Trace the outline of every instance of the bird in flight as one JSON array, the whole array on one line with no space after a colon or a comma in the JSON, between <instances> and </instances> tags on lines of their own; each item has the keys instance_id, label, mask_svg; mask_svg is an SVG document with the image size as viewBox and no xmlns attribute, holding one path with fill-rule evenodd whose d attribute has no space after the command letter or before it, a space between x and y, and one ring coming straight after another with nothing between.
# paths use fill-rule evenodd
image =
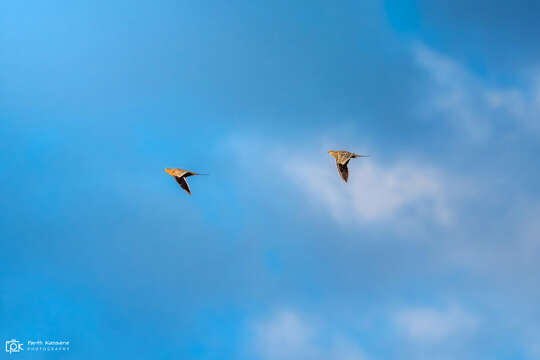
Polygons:
<instances>
[{"instance_id":1,"label":"bird in flight","mask_svg":"<svg viewBox=\"0 0 540 360\"><path fill-rule=\"evenodd\" d=\"M344 181L347 182L349 173L347 165L351 159L359 157L368 157L368 155L361 155L353 153L346 151L329 151L329 154L333 156L336 160L336 164L338 169L338 171Z\"/></svg>"},{"instance_id":2,"label":"bird in flight","mask_svg":"<svg viewBox=\"0 0 540 360\"><path fill-rule=\"evenodd\" d=\"M207 175L205 174L201 174L189 171L184 169L172 168L167 168L166 167L165 172L174 177L178 184L191 196L191 192L188 184L186 180L187 177L194 175Z\"/></svg>"}]
</instances>

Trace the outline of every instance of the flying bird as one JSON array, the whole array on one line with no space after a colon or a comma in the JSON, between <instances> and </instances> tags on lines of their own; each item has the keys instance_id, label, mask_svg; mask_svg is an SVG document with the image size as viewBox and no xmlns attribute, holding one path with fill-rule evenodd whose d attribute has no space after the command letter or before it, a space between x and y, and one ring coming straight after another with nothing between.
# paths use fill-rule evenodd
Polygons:
<instances>
[{"instance_id":1,"label":"flying bird","mask_svg":"<svg viewBox=\"0 0 540 360\"><path fill-rule=\"evenodd\" d=\"M165 172L174 177L178 184L191 196L191 192L188 184L186 180L187 177L195 175L204 175L206 174L201 174L189 171L184 169L172 168L167 168L166 167Z\"/></svg>"},{"instance_id":2,"label":"flying bird","mask_svg":"<svg viewBox=\"0 0 540 360\"><path fill-rule=\"evenodd\" d=\"M344 181L347 182L349 173L347 165L351 159L359 157L368 157L368 155L361 155L353 153L346 151L329 151L329 154L333 156L336 160L336 164L338 169L338 171Z\"/></svg>"}]
</instances>

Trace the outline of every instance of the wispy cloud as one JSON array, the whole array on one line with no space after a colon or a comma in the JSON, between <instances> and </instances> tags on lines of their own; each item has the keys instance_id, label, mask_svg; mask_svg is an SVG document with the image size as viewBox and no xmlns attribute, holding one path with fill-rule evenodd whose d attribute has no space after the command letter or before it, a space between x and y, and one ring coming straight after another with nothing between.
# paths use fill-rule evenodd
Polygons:
<instances>
[{"instance_id":1,"label":"wispy cloud","mask_svg":"<svg viewBox=\"0 0 540 360\"><path fill-rule=\"evenodd\" d=\"M499 111L518 121L520 125L532 130L538 131L540 128L540 123L538 120L538 115L540 112L540 74L534 74L532 83L528 89L513 88L509 89L487 89L484 94L488 107L495 111Z\"/></svg>"},{"instance_id":2,"label":"wispy cloud","mask_svg":"<svg viewBox=\"0 0 540 360\"><path fill-rule=\"evenodd\" d=\"M383 224L388 221L403 220L403 224L414 222L420 219L431 221L444 226L452 225L453 213L450 201L453 193L461 190L461 182L435 166L428 163L400 158L390 162L385 162L374 156L367 158L353 159L349 164L349 183L344 183L340 177L334 159L326 152L336 143L322 135L314 140L315 146L311 144L303 146L302 144L288 145L267 139L241 138L237 137L227 143L237 154L237 161L250 168L248 176L258 177L258 173L272 174L272 177L261 178L260 181L269 184L279 177L281 187L285 182L291 188L303 195L303 199L311 210L323 216L328 216L339 224L361 223L366 224ZM348 148L361 150L361 146L352 144ZM240 149L250 148L250 153ZM289 148L295 148L294 154L290 152Z\"/></svg>"},{"instance_id":3,"label":"wispy cloud","mask_svg":"<svg viewBox=\"0 0 540 360\"><path fill-rule=\"evenodd\" d=\"M349 165L350 179L348 184L343 183L337 172L333 159L325 159L328 161L310 161L300 157L291 159L284 166L284 173L313 201L321 205L321 209L326 209L334 219L341 222L354 221L373 222L393 219L403 210L407 209L409 214L413 214L433 219L442 224L448 224L451 219L451 211L446 200L444 180L440 172L435 168L406 161L402 161L389 165L381 163L374 158L352 160Z\"/></svg>"},{"instance_id":4,"label":"wispy cloud","mask_svg":"<svg viewBox=\"0 0 540 360\"><path fill-rule=\"evenodd\" d=\"M406 338L416 343L425 343L423 344L440 343L456 335L463 335L476 329L478 325L478 319L473 315L458 306L453 305L447 308L441 309L429 307L415 307L405 308L396 313L394 321Z\"/></svg>"},{"instance_id":5,"label":"wispy cloud","mask_svg":"<svg viewBox=\"0 0 540 360\"><path fill-rule=\"evenodd\" d=\"M329 359L338 360L368 360L367 356L353 341L342 334L330 331L317 321L290 310L281 310L264 319L260 319L253 323L252 328L254 335L252 346L252 350L257 354L257 358L271 360L296 360L300 359L323 360Z\"/></svg>"},{"instance_id":6,"label":"wispy cloud","mask_svg":"<svg viewBox=\"0 0 540 360\"><path fill-rule=\"evenodd\" d=\"M490 84L480 78L453 59L422 45L418 45L413 48L417 64L427 72L432 80L432 87L428 90L423 106L429 118L439 119L443 118L454 124L458 130L462 130L473 140L480 141L489 138L494 132L493 126L499 125L523 127L528 130L536 130L540 128L536 115L540 110L540 75L536 71L518 86L506 87Z\"/></svg>"}]
</instances>

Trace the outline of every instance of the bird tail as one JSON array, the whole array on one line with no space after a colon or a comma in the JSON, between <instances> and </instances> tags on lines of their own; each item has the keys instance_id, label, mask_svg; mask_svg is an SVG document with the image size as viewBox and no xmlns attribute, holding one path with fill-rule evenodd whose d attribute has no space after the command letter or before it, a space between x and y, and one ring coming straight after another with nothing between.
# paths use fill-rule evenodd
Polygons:
<instances>
[{"instance_id":1,"label":"bird tail","mask_svg":"<svg viewBox=\"0 0 540 360\"><path fill-rule=\"evenodd\" d=\"M358 154L354 154L354 157L370 157L370 155L364 155Z\"/></svg>"}]
</instances>

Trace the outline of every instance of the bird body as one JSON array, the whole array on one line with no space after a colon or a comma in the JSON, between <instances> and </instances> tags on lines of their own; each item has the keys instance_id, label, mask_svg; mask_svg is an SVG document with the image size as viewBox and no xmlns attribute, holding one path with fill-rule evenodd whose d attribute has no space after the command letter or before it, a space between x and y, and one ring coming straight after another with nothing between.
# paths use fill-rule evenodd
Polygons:
<instances>
[{"instance_id":1,"label":"bird body","mask_svg":"<svg viewBox=\"0 0 540 360\"><path fill-rule=\"evenodd\" d=\"M165 172L174 177L178 184L191 196L191 192L188 184L186 180L187 177L195 175L203 175L201 174L189 171L184 169L174 168L167 168L166 167Z\"/></svg>"},{"instance_id":2,"label":"bird body","mask_svg":"<svg viewBox=\"0 0 540 360\"><path fill-rule=\"evenodd\" d=\"M351 159L359 157L367 157L367 155L361 155L353 153L346 151L341 150L339 151L329 151L329 154L333 156L336 160L336 164L340 175L345 182L347 182L349 173L347 165Z\"/></svg>"}]
</instances>

